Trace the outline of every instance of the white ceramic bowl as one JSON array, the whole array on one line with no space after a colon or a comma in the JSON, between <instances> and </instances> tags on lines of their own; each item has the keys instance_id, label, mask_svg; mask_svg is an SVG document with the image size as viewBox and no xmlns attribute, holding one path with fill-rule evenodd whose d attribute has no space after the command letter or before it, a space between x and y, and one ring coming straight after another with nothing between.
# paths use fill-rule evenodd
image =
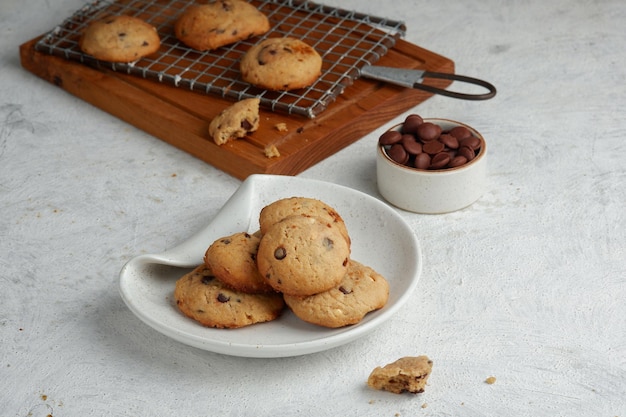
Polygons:
<instances>
[{"instance_id":1,"label":"white ceramic bowl","mask_svg":"<svg viewBox=\"0 0 626 417\"><path fill-rule=\"evenodd\" d=\"M424 119L424 121L439 125L444 132L458 126L463 126L470 130L481 142L480 152L468 163L459 167L436 170L423 170L401 165L388 157L383 147L377 144L377 179L379 192L390 203L399 208L417 213L432 214L440 214L454 211L467 207L477 200L483 193L485 188L487 167L487 145L482 135L471 127L459 122L443 119ZM390 130L401 130L402 123L391 128Z\"/></svg>"}]
</instances>

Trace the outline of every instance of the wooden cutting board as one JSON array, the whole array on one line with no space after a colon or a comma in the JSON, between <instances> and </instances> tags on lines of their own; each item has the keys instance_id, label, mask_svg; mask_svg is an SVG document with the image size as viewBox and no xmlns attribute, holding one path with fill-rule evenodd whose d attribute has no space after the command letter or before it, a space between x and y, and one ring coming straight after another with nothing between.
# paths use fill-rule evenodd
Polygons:
<instances>
[{"instance_id":1,"label":"wooden cutting board","mask_svg":"<svg viewBox=\"0 0 626 417\"><path fill-rule=\"evenodd\" d=\"M217 146L207 133L210 120L233 102L222 98L179 88L148 79L100 68L96 69L80 63L40 52L35 49L37 38L20 45L21 64L25 69L76 96L154 136L242 180L254 173L295 175L353 143L398 115L429 98L430 94L417 90L403 88L365 79L356 79L323 113L311 119L304 116L283 114L261 108L261 124L258 130L244 139ZM394 47L378 61L376 65L454 73L454 63L449 59L398 38ZM280 157L270 158L264 155L265 146L274 144L280 152ZM444 88L451 83L447 80L430 80L427 84ZM288 129L282 133L275 127L283 122Z\"/></svg>"}]
</instances>

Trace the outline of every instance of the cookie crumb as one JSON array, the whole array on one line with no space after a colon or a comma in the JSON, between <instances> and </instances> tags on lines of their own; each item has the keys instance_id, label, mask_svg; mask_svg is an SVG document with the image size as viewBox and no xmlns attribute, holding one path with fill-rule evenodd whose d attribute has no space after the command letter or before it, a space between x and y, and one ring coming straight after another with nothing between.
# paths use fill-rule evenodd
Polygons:
<instances>
[{"instance_id":1,"label":"cookie crumb","mask_svg":"<svg viewBox=\"0 0 626 417\"><path fill-rule=\"evenodd\" d=\"M288 127L287 127L286 123L282 122L280 123L275 124L275 128L280 132L286 132L288 131Z\"/></svg>"},{"instance_id":2,"label":"cookie crumb","mask_svg":"<svg viewBox=\"0 0 626 417\"><path fill-rule=\"evenodd\" d=\"M494 384L496 382L496 378L493 376L488 376L490 377L486 378L485 383L489 384L490 385Z\"/></svg>"},{"instance_id":3,"label":"cookie crumb","mask_svg":"<svg viewBox=\"0 0 626 417\"><path fill-rule=\"evenodd\" d=\"M265 147L264 152L266 157L269 158L280 157L280 153L278 149L275 145L271 144Z\"/></svg>"},{"instance_id":4,"label":"cookie crumb","mask_svg":"<svg viewBox=\"0 0 626 417\"><path fill-rule=\"evenodd\" d=\"M423 403L421 406L422 409L424 409L428 407L428 404L427 403Z\"/></svg>"}]
</instances>

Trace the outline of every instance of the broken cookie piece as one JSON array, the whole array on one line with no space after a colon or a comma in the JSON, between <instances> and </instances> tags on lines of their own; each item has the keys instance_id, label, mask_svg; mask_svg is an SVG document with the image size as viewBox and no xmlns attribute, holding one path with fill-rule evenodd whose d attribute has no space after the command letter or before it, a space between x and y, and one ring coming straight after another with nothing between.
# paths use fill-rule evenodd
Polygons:
<instances>
[{"instance_id":1,"label":"broken cookie piece","mask_svg":"<svg viewBox=\"0 0 626 417\"><path fill-rule=\"evenodd\" d=\"M419 393L424 392L426 384L432 370L433 362L426 356L420 356L416 357L403 357L392 363L388 364L383 367L376 367L371 373L367 382L369 386L375 389L388 391L398 394L406 392L413 393Z\"/></svg>"},{"instance_id":2,"label":"broken cookie piece","mask_svg":"<svg viewBox=\"0 0 626 417\"><path fill-rule=\"evenodd\" d=\"M278 149L275 145L271 144L265 146L264 151L265 156L268 158L280 157L280 153Z\"/></svg>"},{"instance_id":3,"label":"broken cookie piece","mask_svg":"<svg viewBox=\"0 0 626 417\"><path fill-rule=\"evenodd\" d=\"M256 131L259 126L259 107L260 99L256 98L252 98L242 100L228 107L218 114L211 122L209 126L209 133L217 145L222 145L232 140L245 137L248 133Z\"/></svg>"}]
</instances>

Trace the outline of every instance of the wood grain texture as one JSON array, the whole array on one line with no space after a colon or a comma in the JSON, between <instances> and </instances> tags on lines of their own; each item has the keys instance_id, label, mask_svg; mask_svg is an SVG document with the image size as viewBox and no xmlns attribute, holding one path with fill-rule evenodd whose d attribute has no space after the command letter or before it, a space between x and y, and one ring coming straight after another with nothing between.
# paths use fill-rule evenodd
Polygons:
<instances>
[{"instance_id":1,"label":"wood grain texture","mask_svg":"<svg viewBox=\"0 0 626 417\"><path fill-rule=\"evenodd\" d=\"M295 175L339 151L403 112L428 99L432 95L418 90L406 89L366 79L358 79L351 85L320 115L313 119L261 109L261 125L258 130L245 139L217 146L206 132L210 121L232 101L183 89L135 76L89 66L36 51L34 46L38 38L20 45L21 64L25 69L76 96L152 135L240 179L256 173ZM378 65L454 73L454 63L449 59L399 39L393 49L379 61ZM264 147L271 144L276 145L281 155L277 158L265 157ZM443 88L449 85L451 81L430 79L428 84ZM286 123L287 132L279 132L276 128L277 123Z\"/></svg>"}]
</instances>

